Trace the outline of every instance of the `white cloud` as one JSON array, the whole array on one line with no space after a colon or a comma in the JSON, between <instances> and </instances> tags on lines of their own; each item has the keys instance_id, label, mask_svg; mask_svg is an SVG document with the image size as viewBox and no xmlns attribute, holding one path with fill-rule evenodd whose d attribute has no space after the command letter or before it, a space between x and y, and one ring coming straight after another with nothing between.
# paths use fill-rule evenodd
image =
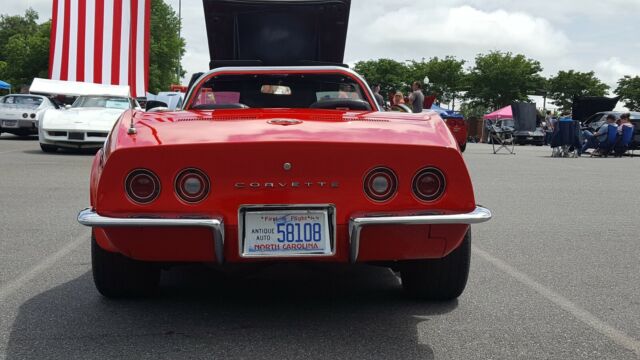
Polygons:
<instances>
[{"instance_id":1,"label":"white cloud","mask_svg":"<svg viewBox=\"0 0 640 360\"><path fill-rule=\"evenodd\" d=\"M627 64L617 57L611 57L601 61L596 64L596 69L601 78L600 79L614 88L618 80L626 75L635 76L640 75L640 67Z\"/></svg>"},{"instance_id":2,"label":"white cloud","mask_svg":"<svg viewBox=\"0 0 640 360\"><path fill-rule=\"evenodd\" d=\"M424 49L432 45L440 46L444 45L456 48L464 48L475 53L497 49L523 53L533 57L556 57L564 55L570 42L561 31L554 29L547 20L519 12L512 13L502 10L487 12L468 6L449 8L427 8L405 7L380 15L363 30L363 40L377 47L386 44Z\"/></svg>"}]
</instances>

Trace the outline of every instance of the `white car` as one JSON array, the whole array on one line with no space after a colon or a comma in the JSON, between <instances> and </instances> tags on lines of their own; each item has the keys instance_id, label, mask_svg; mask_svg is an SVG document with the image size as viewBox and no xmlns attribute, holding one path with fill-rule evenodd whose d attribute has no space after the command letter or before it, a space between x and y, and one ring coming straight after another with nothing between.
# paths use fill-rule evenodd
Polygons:
<instances>
[{"instance_id":1,"label":"white car","mask_svg":"<svg viewBox=\"0 0 640 360\"><path fill-rule=\"evenodd\" d=\"M71 107L63 110L50 110L45 113L39 128L39 140L42 151L47 152L56 152L60 147L77 149L86 148L101 148L109 133L117 120L126 109L141 109L134 99L124 96L102 95L86 95L78 97Z\"/></svg>"},{"instance_id":2,"label":"white car","mask_svg":"<svg viewBox=\"0 0 640 360\"><path fill-rule=\"evenodd\" d=\"M46 110L51 109L58 109L57 105L48 98L40 95L20 94L10 94L0 98L0 133L5 132L20 136L24 136L38 133L38 126Z\"/></svg>"}]
</instances>

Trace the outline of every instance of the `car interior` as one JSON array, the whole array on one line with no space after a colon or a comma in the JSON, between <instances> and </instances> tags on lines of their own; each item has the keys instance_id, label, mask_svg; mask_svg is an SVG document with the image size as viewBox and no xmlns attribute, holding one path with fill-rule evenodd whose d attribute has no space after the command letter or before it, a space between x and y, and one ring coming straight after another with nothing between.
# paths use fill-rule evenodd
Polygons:
<instances>
[{"instance_id":1,"label":"car interior","mask_svg":"<svg viewBox=\"0 0 640 360\"><path fill-rule=\"evenodd\" d=\"M269 108L301 108L351 110L372 111L372 106L366 99L365 92L355 80L345 75L337 74L264 74L249 75L222 75L216 76L209 80L198 89L191 106L192 109Z\"/></svg>"}]
</instances>

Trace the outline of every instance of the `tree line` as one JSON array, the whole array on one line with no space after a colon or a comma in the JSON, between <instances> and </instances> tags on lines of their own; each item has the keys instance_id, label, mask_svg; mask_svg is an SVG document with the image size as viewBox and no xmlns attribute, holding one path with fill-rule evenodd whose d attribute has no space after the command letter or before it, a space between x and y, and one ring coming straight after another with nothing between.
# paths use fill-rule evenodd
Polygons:
<instances>
[{"instance_id":1,"label":"tree line","mask_svg":"<svg viewBox=\"0 0 640 360\"><path fill-rule=\"evenodd\" d=\"M574 97L583 96L606 96L611 88L595 76L594 71L582 72L571 70L561 70L556 75L546 78L542 76L543 67L540 62L520 54L498 51L493 51L485 54L478 54L472 67L465 68L466 61L450 56L401 62L390 59L381 59L356 62L355 69L371 84L380 84L384 96L394 91L408 91L410 85L414 80L422 81L426 77L430 81L422 87L427 95L434 95L439 103L449 103L456 100L464 100L460 110L468 116L476 116L511 104L516 101L529 101L528 95L544 95L563 111L570 111ZM631 111L640 111L640 76L627 75L619 80L614 91Z\"/></svg>"},{"instance_id":2,"label":"tree line","mask_svg":"<svg viewBox=\"0 0 640 360\"><path fill-rule=\"evenodd\" d=\"M14 89L18 91L22 88L30 85L34 77L48 78L48 72L51 19L38 24L39 15L34 9L28 9L24 15L0 15L0 79L11 84ZM149 91L155 93L168 90L170 85L179 83L178 73L180 60L184 54L185 48L185 40L179 36L180 21L174 10L162 0L152 0L151 5L149 70ZM180 76L185 75L182 70Z\"/></svg>"}]
</instances>

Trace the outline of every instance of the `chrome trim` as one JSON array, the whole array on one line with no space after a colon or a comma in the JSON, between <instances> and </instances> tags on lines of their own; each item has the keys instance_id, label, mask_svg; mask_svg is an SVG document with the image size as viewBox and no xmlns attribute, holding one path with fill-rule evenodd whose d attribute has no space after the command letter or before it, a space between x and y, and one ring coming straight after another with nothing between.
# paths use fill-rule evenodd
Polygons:
<instances>
[{"instance_id":1,"label":"chrome trim","mask_svg":"<svg viewBox=\"0 0 640 360\"><path fill-rule=\"evenodd\" d=\"M282 209L305 210L324 210L328 212L330 230L331 236L330 243L331 251L327 254L303 254L283 256L276 256L279 258L291 258L314 257L326 257L336 255L337 233L336 212L336 208L334 204L276 204L258 205L252 204L250 205L240 205L238 211L238 244L240 257L245 258L264 258L271 255L248 255L244 254L244 220L243 213L248 210L253 211L259 211L261 210L270 211Z\"/></svg>"},{"instance_id":2,"label":"chrome trim","mask_svg":"<svg viewBox=\"0 0 640 360\"><path fill-rule=\"evenodd\" d=\"M202 74L188 91L184 99L183 105L190 103L191 99L194 94L194 89L199 88L202 82L213 74L237 71L251 73L267 73L275 71L291 71L293 74L296 71L324 71L328 70L340 72L344 72L358 79L365 85L364 89L373 103L372 111L382 111L367 81L360 75L351 69L349 68L338 66L253 66L251 67L243 66L241 67L221 67L210 70ZM189 109L183 109L184 110L191 110Z\"/></svg>"},{"instance_id":3,"label":"chrome trim","mask_svg":"<svg viewBox=\"0 0 640 360\"><path fill-rule=\"evenodd\" d=\"M151 218L147 217L135 218L120 218L103 216L98 214L92 209L88 208L81 211L78 215L77 220L80 224L91 227L205 227L211 229L214 240L214 246L216 259L219 264L224 263L224 223L221 217L219 218Z\"/></svg>"},{"instance_id":4,"label":"chrome trim","mask_svg":"<svg viewBox=\"0 0 640 360\"><path fill-rule=\"evenodd\" d=\"M358 256L360 241L360 234L363 227L371 225L415 225L438 224L473 224L482 223L488 221L492 218L492 214L490 210L480 206L477 206L472 212L461 214L433 214L386 216L356 217L350 218L349 227L350 249L350 262L356 262Z\"/></svg>"}]
</instances>

